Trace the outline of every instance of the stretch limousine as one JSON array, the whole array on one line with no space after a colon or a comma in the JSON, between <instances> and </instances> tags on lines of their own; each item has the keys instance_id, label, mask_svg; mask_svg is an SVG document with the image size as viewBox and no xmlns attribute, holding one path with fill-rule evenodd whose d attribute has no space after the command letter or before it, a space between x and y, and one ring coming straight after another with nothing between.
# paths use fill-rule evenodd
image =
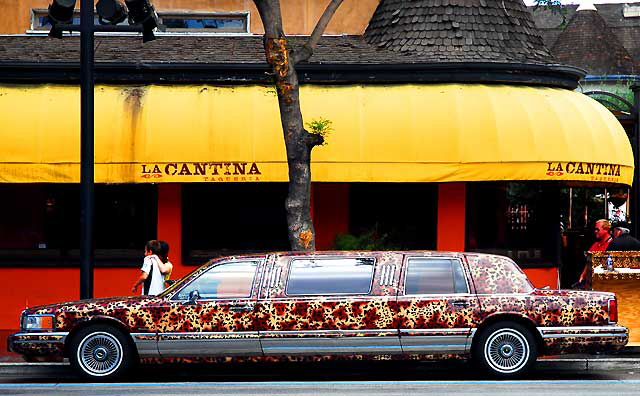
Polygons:
<instances>
[{"instance_id":1,"label":"stretch limousine","mask_svg":"<svg viewBox=\"0 0 640 396\"><path fill-rule=\"evenodd\" d=\"M536 289L513 261L506 257L473 253L425 252L409 251L404 252L334 252L276 253L215 259L197 269L157 296L127 297L85 300L30 308L22 312L20 332L9 337L9 348L30 359L61 360L66 356L80 375L93 379L105 379L120 376L137 363L184 362L293 361L343 359L427 359L453 357L470 358L483 369L498 377L519 376L533 366L538 356L546 354L616 352L628 342L628 329L617 325L617 303L614 293Z\"/></svg>"}]
</instances>

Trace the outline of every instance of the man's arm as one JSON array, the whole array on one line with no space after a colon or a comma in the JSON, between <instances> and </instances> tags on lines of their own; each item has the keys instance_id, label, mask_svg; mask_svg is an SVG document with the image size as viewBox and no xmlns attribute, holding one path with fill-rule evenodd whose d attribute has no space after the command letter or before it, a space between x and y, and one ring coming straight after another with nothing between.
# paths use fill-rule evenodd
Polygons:
<instances>
[{"instance_id":1,"label":"man's arm","mask_svg":"<svg viewBox=\"0 0 640 396\"><path fill-rule=\"evenodd\" d=\"M138 288L140 284L144 283L148 276L148 273L144 271L141 271L141 273L139 277L134 284L131 290L134 293L136 293Z\"/></svg>"}]
</instances>

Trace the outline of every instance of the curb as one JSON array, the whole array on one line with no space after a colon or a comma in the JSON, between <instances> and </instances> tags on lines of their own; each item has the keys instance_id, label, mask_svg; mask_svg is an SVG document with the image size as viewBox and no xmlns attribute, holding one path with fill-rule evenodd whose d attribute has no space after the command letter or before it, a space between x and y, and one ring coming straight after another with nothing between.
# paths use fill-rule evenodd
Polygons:
<instances>
[{"instance_id":1,"label":"curb","mask_svg":"<svg viewBox=\"0 0 640 396\"><path fill-rule=\"evenodd\" d=\"M23 363L0 363L0 376L11 376L15 375L24 376L43 376L66 377L73 377L74 375L69 363L31 363L25 362Z\"/></svg>"},{"instance_id":2,"label":"curb","mask_svg":"<svg viewBox=\"0 0 640 396\"><path fill-rule=\"evenodd\" d=\"M543 358L537 360L536 367L537 370L597 371L640 369L640 358L630 358L626 357L614 358L603 357L604 358ZM58 363L31 363L25 362L15 363L0 363L0 377L5 376L42 376L60 378L74 378L75 376L68 362Z\"/></svg>"}]
</instances>

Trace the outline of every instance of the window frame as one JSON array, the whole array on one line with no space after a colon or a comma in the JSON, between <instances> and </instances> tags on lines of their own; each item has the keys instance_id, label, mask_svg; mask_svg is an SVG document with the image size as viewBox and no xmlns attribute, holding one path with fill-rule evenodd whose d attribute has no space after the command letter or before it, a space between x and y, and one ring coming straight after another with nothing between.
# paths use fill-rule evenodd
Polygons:
<instances>
[{"instance_id":1,"label":"window frame","mask_svg":"<svg viewBox=\"0 0 640 396\"><path fill-rule=\"evenodd\" d=\"M440 296L463 295L467 295L471 294L471 289L469 283L469 277L465 269L463 261L458 257L436 256L407 256L405 259L405 263L403 273L403 280L402 284L403 296ZM409 266L409 262L411 259L434 260L449 260L452 264L452 277L454 290L449 293L407 293L407 285ZM464 286L466 287L466 291L460 292L455 292L456 286L455 275L453 268L454 262L458 263L464 278Z\"/></svg>"},{"instance_id":2,"label":"window frame","mask_svg":"<svg viewBox=\"0 0 640 396\"><path fill-rule=\"evenodd\" d=\"M287 264L287 275L286 284L284 290L284 295L287 297L292 297L296 298L305 297L332 296L367 296L372 294L376 270L378 259L374 256L368 256L364 257L360 256L355 257L353 256L326 256L322 257L310 256L306 257L297 257L291 258ZM371 278L367 292L359 293L326 293L304 294L289 294L289 288L292 272L292 268L294 261L309 260L311 259L316 260L331 260L350 259L354 260L359 259L368 259L372 260L371 269Z\"/></svg>"},{"instance_id":3,"label":"window frame","mask_svg":"<svg viewBox=\"0 0 640 396\"><path fill-rule=\"evenodd\" d=\"M244 19L244 30L225 30L197 29L187 28L183 29L179 28L167 28L165 32L157 28L156 35L192 34L203 35L251 35L251 24L250 11L217 12L201 11L175 11L167 10L165 11L156 11L160 24L163 25L163 18L190 19L236 19L240 17ZM32 8L30 12L30 25L26 32L28 34L40 34L49 32L50 26L39 26L39 18L48 15L48 10L41 8ZM96 32L96 35L136 35L139 33L131 32ZM80 10L75 8L73 18L80 18ZM124 21L118 25L128 26L128 22ZM98 24L98 16L95 12L95 23ZM78 31L71 34L78 35Z\"/></svg>"},{"instance_id":4,"label":"window frame","mask_svg":"<svg viewBox=\"0 0 640 396\"><path fill-rule=\"evenodd\" d=\"M244 30L220 30L218 31L206 29L180 28L167 28L166 33L197 33L220 34L250 34L250 11L232 12L192 12L186 11L182 12L178 11L164 11L158 13L160 23L163 24L165 18L186 19L236 19L240 17L244 18Z\"/></svg>"},{"instance_id":5,"label":"window frame","mask_svg":"<svg viewBox=\"0 0 640 396\"><path fill-rule=\"evenodd\" d=\"M178 298L181 292L202 277L214 269L228 264L255 263L255 270L249 291L250 291L249 296L237 297L239 296L231 297L224 297L208 298L202 297L197 300L200 301L213 301L236 300L241 300L254 299L256 295L254 292L259 267L263 261L255 259L247 259L245 260L234 260L217 263L201 273L178 290L170 297L170 300L176 302L181 302L188 301L188 298L184 299Z\"/></svg>"}]
</instances>

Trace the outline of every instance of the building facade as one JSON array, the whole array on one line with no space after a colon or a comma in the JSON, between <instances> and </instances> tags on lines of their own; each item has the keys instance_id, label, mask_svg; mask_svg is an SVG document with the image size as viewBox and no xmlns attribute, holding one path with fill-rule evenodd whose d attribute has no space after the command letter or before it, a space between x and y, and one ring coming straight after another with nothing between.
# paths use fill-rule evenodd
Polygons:
<instances>
[{"instance_id":1,"label":"building facade","mask_svg":"<svg viewBox=\"0 0 640 396\"><path fill-rule=\"evenodd\" d=\"M538 286L557 287L561 257L561 189L567 185L626 186L633 180L633 156L623 128L606 108L574 90L583 74L575 68L558 65L544 45L522 1L490 1L446 6L389 0L345 2L311 60L299 66L304 121L322 118L332 121L335 130L312 155L312 210L319 250L339 248L384 248L489 251L514 257ZM146 45L133 35L101 35L96 38L95 168L96 172L96 249L95 296L128 295L141 263L144 241L157 238L169 241L175 276L181 276L213 256L288 249L284 210L288 178L276 97L266 71L258 18L249 1L205 2L153 1L159 13L173 28ZM0 38L0 113L2 117L3 160L0 166L1 220L0 274L10 282L0 295L8 305L0 317L0 328L15 329L20 310L26 306L78 298L79 250L79 39L71 35L59 40L46 37L46 25L35 23L37 10L46 9L46 1L21 2L19 15L28 15L31 25L14 15L11 34ZM321 11L320 2L282 2L289 34L308 34ZM237 18L227 28L247 27L243 32L209 31L205 23L180 25L176 20ZM305 37L292 37L294 45Z\"/></svg>"}]
</instances>

